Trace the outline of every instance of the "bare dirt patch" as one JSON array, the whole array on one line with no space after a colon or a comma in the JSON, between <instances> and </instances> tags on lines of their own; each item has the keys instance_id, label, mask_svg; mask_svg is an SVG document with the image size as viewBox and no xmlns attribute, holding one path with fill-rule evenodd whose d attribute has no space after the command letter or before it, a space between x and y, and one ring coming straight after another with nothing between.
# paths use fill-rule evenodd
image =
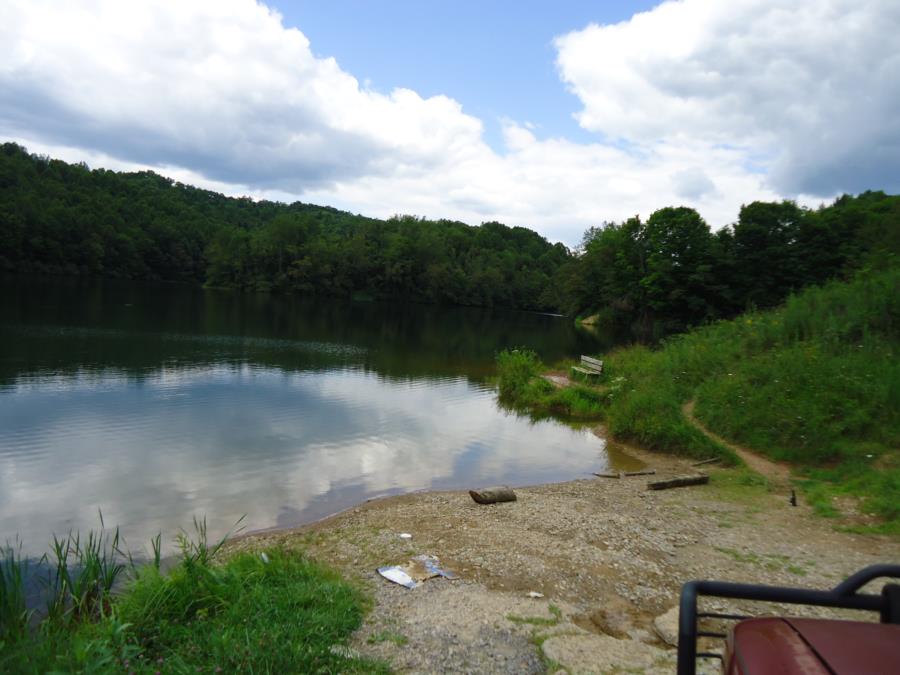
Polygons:
<instances>
[{"instance_id":1,"label":"bare dirt patch","mask_svg":"<svg viewBox=\"0 0 900 675\"><path fill-rule=\"evenodd\" d=\"M558 388L565 388L571 386L573 383L567 373L560 371L553 371L541 375L542 378Z\"/></svg>"},{"instance_id":2,"label":"bare dirt patch","mask_svg":"<svg viewBox=\"0 0 900 675\"><path fill-rule=\"evenodd\" d=\"M704 578L825 588L834 586L851 572L868 564L900 560L900 543L893 539L836 532L806 506L790 507L783 494L739 483L740 472L714 469L710 485L654 492L646 490L647 477L583 480L517 489L518 502L477 506L465 492L418 493L371 502L303 529L245 537L230 544L236 548L259 548L276 545L299 549L360 581L375 598L375 607L354 639L354 650L389 660L399 672L540 672L565 667L571 672L605 672L630 668L640 672L674 672L674 649L658 636L653 620L675 605L681 584L691 579ZM434 555L461 577L458 581L434 579L411 591L384 580L375 573L377 566L402 563L420 552ZM689 471L689 461L631 450L663 477ZM759 605L727 607L760 613ZM826 615L829 610L805 610L812 615ZM544 598L529 598L531 591L542 593Z\"/></svg>"}]
</instances>

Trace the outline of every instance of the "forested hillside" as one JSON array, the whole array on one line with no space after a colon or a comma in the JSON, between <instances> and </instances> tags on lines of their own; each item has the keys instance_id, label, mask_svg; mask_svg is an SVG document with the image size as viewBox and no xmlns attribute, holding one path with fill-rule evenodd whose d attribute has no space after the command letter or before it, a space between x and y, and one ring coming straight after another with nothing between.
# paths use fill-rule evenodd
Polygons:
<instances>
[{"instance_id":1,"label":"forested hillside","mask_svg":"<svg viewBox=\"0 0 900 675\"><path fill-rule=\"evenodd\" d=\"M900 253L900 197L874 192L842 197L831 205L810 211L792 203L755 202L742 207L737 223L714 232L691 207L666 207L655 212L644 222L637 218L588 229L576 253L527 229L493 222L475 226L447 220L434 221L405 216L381 220L303 203L286 204L230 197L178 183L151 172L120 173L28 154L23 147L10 143L0 146L0 270L193 282L241 289L335 296L366 296L451 304L562 311L574 315L600 314L600 321L619 334L649 341L715 319L731 317L747 309L773 307L794 291L848 274L864 266L888 266Z\"/></svg>"},{"instance_id":2,"label":"forested hillside","mask_svg":"<svg viewBox=\"0 0 900 675\"><path fill-rule=\"evenodd\" d=\"M303 203L286 204L229 197L172 181L151 172L121 173L30 155L19 145L8 143L0 147L0 270L198 282L244 289L345 296L358 294L454 304L552 310L559 306L552 281L570 254L564 245L552 244L532 230L492 222L475 227L452 221L434 221L405 217L379 220Z\"/></svg>"}]
</instances>

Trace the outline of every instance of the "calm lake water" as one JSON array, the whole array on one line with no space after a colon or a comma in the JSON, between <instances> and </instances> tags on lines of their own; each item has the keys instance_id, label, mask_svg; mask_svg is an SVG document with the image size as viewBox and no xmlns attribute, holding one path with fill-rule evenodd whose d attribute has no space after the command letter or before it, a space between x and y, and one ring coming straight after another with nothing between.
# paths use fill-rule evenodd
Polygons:
<instances>
[{"instance_id":1,"label":"calm lake water","mask_svg":"<svg viewBox=\"0 0 900 675\"><path fill-rule=\"evenodd\" d=\"M0 542L19 536L27 553L46 551L51 534L98 526L100 509L107 524L119 524L130 547L138 551L159 530L168 542L181 527L189 528L193 516L206 517L212 534L222 534L244 514L246 530L291 526L316 519L372 497L421 489L465 488L500 483L519 485L570 479L615 466L629 466L629 458L611 453L594 434L553 421L535 421L500 409L490 382L496 350L525 344L550 360L598 349L597 339L562 318L527 313L358 302L315 302L265 295L245 295L173 286L6 279L0 297Z\"/></svg>"}]
</instances>

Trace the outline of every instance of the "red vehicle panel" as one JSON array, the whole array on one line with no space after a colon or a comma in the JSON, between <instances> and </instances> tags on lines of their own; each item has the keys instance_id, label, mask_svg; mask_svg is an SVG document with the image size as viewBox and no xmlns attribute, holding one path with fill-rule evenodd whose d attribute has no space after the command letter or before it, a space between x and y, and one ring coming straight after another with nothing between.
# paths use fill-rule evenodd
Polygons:
<instances>
[{"instance_id":1,"label":"red vehicle panel","mask_svg":"<svg viewBox=\"0 0 900 675\"><path fill-rule=\"evenodd\" d=\"M900 625L847 621L772 617L746 620L736 625L729 638L725 659L725 675L810 675L849 674L892 675L900 673Z\"/></svg>"},{"instance_id":2,"label":"red vehicle panel","mask_svg":"<svg viewBox=\"0 0 900 675\"><path fill-rule=\"evenodd\" d=\"M875 593L863 591L864 587L880 579L900 579L900 564L880 563L860 569L829 590L783 587L710 580L694 580L683 584L679 604L678 675L697 675L697 659L719 659L726 675L900 675L900 583L883 583ZM701 611L697 603L704 596L748 601L835 608L865 612L881 623L854 621L776 617L751 618L743 609L735 611ZM726 640L724 655L716 649L714 640ZM723 632L723 622L734 627ZM699 624L716 620L719 625Z\"/></svg>"}]
</instances>

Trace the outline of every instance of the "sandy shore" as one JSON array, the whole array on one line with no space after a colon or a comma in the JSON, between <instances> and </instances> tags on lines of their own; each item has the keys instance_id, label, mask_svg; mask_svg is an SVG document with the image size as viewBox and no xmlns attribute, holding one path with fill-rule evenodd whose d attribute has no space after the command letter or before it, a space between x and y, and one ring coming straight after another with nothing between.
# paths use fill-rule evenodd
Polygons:
<instances>
[{"instance_id":1,"label":"sandy shore","mask_svg":"<svg viewBox=\"0 0 900 675\"><path fill-rule=\"evenodd\" d=\"M837 532L833 522L814 516L806 505L790 506L785 489L742 485L735 470L713 469L710 485L656 492L646 490L647 477L583 480L517 489L517 502L487 506L476 505L465 492L418 493L370 502L304 528L246 536L229 544L238 549L284 546L301 550L363 584L375 599L375 607L354 639L353 650L389 660L398 672L530 673L537 672L674 672L674 647L667 643L680 586L689 579L706 578L827 588L836 585L848 574L870 563L900 561L900 542L890 538ZM420 553L438 556L444 566L459 575L459 580L431 579L412 591L383 580L375 571L378 566L402 563ZM663 476L696 472L686 460L628 449ZM763 606L717 603L719 607L761 613ZM826 614L827 610L805 610L810 614Z\"/></svg>"}]
</instances>

